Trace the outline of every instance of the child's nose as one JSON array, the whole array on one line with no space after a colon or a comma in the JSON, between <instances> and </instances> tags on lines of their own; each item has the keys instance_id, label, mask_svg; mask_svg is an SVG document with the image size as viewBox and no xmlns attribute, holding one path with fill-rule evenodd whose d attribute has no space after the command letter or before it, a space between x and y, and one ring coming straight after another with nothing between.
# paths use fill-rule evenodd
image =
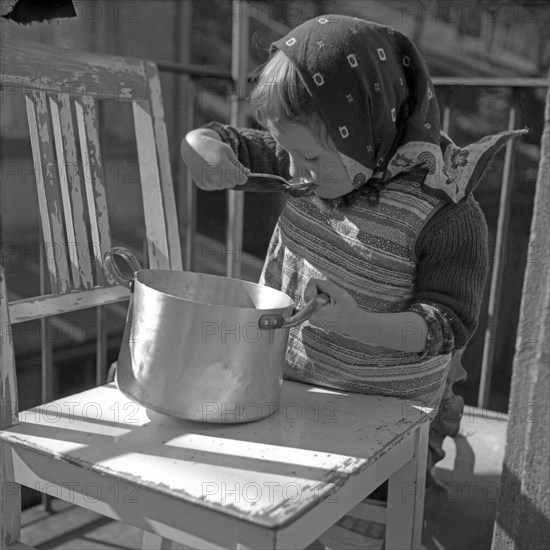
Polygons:
<instances>
[{"instance_id":1,"label":"child's nose","mask_svg":"<svg viewBox=\"0 0 550 550\"><path fill-rule=\"evenodd\" d=\"M313 177L311 171L305 166L300 165L296 161L292 160L289 167L289 172L292 180L298 180L302 179L308 181L313 181Z\"/></svg>"}]
</instances>

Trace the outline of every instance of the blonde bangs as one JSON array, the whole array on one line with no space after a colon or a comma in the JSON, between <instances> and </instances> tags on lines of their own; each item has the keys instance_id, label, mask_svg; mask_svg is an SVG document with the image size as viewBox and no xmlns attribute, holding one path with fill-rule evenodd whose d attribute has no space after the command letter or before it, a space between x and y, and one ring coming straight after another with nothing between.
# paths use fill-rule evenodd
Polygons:
<instances>
[{"instance_id":1,"label":"blonde bangs","mask_svg":"<svg viewBox=\"0 0 550 550\"><path fill-rule=\"evenodd\" d=\"M300 75L290 60L281 51L277 51L263 68L259 77L257 83L250 96L250 100L254 108L259 122L265 127L272 125L283 128L287 123L303 124L313 128L320 137L326 138L326 130L320 116L314 107L314 103Z\"/></svg>"}]
</instances>

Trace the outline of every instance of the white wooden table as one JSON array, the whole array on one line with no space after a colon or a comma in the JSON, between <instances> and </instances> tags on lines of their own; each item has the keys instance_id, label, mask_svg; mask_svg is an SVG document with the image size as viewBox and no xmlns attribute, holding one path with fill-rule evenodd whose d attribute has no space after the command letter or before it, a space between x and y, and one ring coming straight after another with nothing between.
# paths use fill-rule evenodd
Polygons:
<instances>
[{"instance_id":1,"label":"white wooden table","mask_svg":"<svg viewBox=\"0 0 550 550\"><path fill-rule=\"evenodd\" d=\"M328 390L285 380L280 408L273 416L246 424L210 424L179 420L148 411L123 396L114 385L105 386L22 413L21 423L4 432L1 438L11 443L16 478L25 484L187 545L199 548L304 548L389 478L386 549L419 547L422 520L428 424L432 411L403 400ZM45 485L42 479L46 471L58 481Z\"/></svg>"}]
</instances>

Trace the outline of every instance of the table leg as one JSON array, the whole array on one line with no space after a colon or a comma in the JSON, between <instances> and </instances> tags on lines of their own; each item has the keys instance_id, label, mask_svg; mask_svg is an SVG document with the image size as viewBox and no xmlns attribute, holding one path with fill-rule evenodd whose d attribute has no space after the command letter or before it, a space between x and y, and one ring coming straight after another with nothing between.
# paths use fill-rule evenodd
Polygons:
<instances>
[{"instance_id":1,"label":"table leg","mask_svg":"<svg viewBox=\"0 0 550 550\"><path fill-rule=\"evenodd\" d=\"M424 422L411 436L416 438L414 458L406 464L389 478L386 536L386 550L415 550L420 548L423 523L423 519L428 442L429 422Z\"/></svg>"}]
</instances>

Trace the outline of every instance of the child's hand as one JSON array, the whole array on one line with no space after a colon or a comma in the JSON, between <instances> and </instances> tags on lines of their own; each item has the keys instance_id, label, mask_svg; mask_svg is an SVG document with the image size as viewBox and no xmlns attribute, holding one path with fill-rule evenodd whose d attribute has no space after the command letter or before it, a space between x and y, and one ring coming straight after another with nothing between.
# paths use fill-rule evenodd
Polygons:
<instances>
[{"instance_id":1,"label":"child's hand","mask_svg":"<svg viewBox=\"0 0 550 550\"><path fill-rule=\"evenodd\" d=\"M326 294L330 297L331 301L309 318L310 323L325 330L337 332L343 334L348 332L346 328L358 308L357 304L351 295L346 291L329 280L310 279L306 287L304 294L304 300L308 302L321 292Z\"/></svg>"},{"instance_id":2,"label":"child's hand","mask_svg":"<svg viewBox=\"0 0 550 550\"><path fill-rule=\"evenodd\" d=\"M199 188L206 190L213 190L230 189L246 183L250 170L242 165L237 158L231 147L222 141L215 131L208 129L197 129L188 133L181 144L181 156L191 173L193 179Z\"/></svg>"}]
</instances>

